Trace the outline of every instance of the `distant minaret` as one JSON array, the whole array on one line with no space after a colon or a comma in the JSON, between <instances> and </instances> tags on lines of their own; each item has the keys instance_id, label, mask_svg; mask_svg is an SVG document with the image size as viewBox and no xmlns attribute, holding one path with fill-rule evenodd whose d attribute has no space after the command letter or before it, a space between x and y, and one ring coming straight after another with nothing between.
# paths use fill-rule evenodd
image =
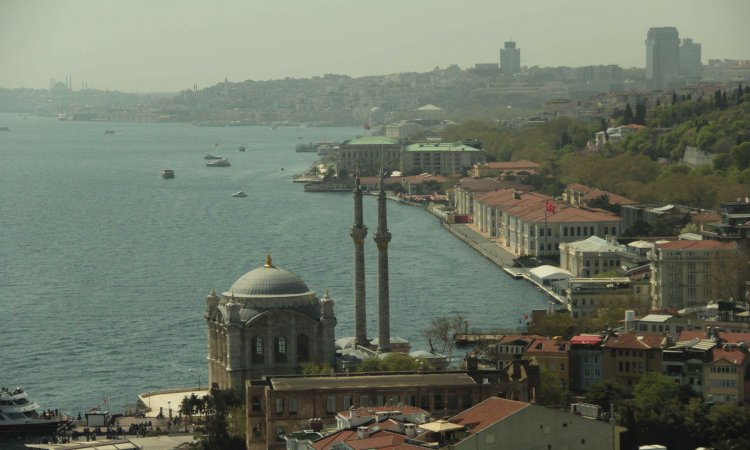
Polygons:
<instances>
[{"instance_id":1,"label":"distant minaret","mask_svg":"<svg viewBox=\"0 0 750 450\"><path fill-rule=\"evenodd\" d=\"M386 205L386 195L384 190L383 169L382 164L379 182L380 186L378 196L378 228L374 235L374 239L378 248L378 303L379 321L378 344L378 351L383 352L390 352L390 327L389 304L389 281L388 258L388 245L391 239L391 234L388 230L387 226Z\"/></svg>"},{"instance_id":2,"label":"distant minaret","mask_svg":"<svg viewBox=\"0 0 750 450\"><path fill-rule=\"evenodd\" d=\"M351 229L350 234L354 242L354 266L355 270L354 279L355 301L355 334L356 344L364 346L370 344L367 338L366 323L366 306L365 283L364 242L367 232L367 228L363 223L363 212L362 193L360 186L359 170L357 169L355 173L353 196L354 200L354 223Z\"/></svg>"}]
</instances>

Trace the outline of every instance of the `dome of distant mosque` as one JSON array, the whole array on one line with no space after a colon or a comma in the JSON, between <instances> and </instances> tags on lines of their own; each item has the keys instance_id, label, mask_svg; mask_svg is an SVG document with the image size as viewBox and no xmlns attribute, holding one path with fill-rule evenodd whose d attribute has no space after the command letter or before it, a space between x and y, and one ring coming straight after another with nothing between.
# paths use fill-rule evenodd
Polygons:
<instances>
[{"instance_id":1,"label":"dome of distant mosque","mask_svg":"<svg viewBox=\"0 0 750 450\"><path fill-rule=\"evenodd\" d=\"M296 275L286 270L280 268L273 265L269 254L263 267L249 271L238 279L233 284L225 295L240 297L287 296L293 296L312 293L304 281Z\"/></svg>"}]
</instances>

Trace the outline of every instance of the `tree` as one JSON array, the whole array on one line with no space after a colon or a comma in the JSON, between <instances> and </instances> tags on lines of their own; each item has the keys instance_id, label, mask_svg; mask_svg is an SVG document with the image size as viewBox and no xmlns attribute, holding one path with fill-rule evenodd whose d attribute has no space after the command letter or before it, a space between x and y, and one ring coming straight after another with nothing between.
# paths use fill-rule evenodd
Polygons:
<instances>
[{"instance_id":1,"label":"tree","mask_svg":"<svg viewBox=\"0 0 750 450\"><path fill-rule=\"evenodd\" d=\"M730 403L713 405L707 415L711 448L718 450L728 449L746 449L750 448L750 436L747 431L750 430L750 411L745 407Z\"/></svg>"},{"instance_id":2,"label":"tree","mask_svg":"<svg viewBox=\"0 0 750 450\"><path fill-rule=\"evenodd\" d=\"M230 435L228 418L233 408L239 407L242 403L241 397L232 389L220 389L217 383L213 383L208 395L204 398L206 409L206 434L201 443L203 450L239 450L245 448L244 439L239 435ZM244 432L244 426L243 429L237 431ZM245 417L240 413L240 417Z\"/></svg>"},{"instance_id":3,"label":"tree","mask_svg":"<svg viewBox=\"0 0 750 450\"><path fill-rule=\"evenodd\" d=\"M455 346L454 334L466 332L468 328L468 323L459 313L452 316L446 315L433 317L430 325L427 329L423 330L423 334L427 339L431 352L441 354L447 357L450 364Z\"/></svg>"},{"instance_id":4,"label":"tree","mask_svg":"<svg viewBox=\"0 0 750 450\"><path fill-rule=\"evenodd\" d=\"M635 114L633 118L633 123L641 125L645 125L646 123L645 117L646 115L646 110L645 105L641 103L637 103L636 106L635 110Z\"/></svg>"},{"instance_id":5,"label":"tree","mask_svg":"<svg viewBox=\"0 0 750 450\"><path fill-rule=\"evenodd\" d=\"M544 315L531 324L529 328L529 332L546 336L560 336L566 340L571 338L576 332L580 331L579 323L566 312L562 313L556 313Z\"/></svg>"},{"instance_id":6,"label":"tree","mask_svg":"<svg viewBox=\"0 0 750 450\"><path fill-rule=\"evenodd\" d=\"M634 117L632 109L629 103L626 106L623 116L622 124L625 125L633 123L633 119Z\"/></svg>"},{"instance_id":7,"label":"tree","mask_svg":"<svg viewBox=\"0 0 750 450\"><path fill-rule=\"evenodd\" d=\"M309 363L303 363L302 366L303 370L303 374L310 375L328 375L332 373L334 369L329 363L323 363L311 362Z\"/></svg>"},{"instance_id":8,"label":"tree","mask_svg":"<svg viewBox=\"0 0 750 450\"><path fill-rule=\"evenodd\" d=\"M586 403L596 404L602 408L602 411L608 411L611 405L621 406L625 400L632 398L632 394L627 388L612 380L605 380L591 387L585 398Z\"/></svg>"},{"instance_id":9,"label":"tree","mask_svg":"<svg viewBox=\"0 0 750 450\"><path fill-rule=\"evenodd\" d=\"M559 379L550 371L544 367L541 367L540 374L540 386L538 394L537 403L545 406L556 407L567 407L570 402L571 395L561 384Z\"/></svg>"}]
</instances>

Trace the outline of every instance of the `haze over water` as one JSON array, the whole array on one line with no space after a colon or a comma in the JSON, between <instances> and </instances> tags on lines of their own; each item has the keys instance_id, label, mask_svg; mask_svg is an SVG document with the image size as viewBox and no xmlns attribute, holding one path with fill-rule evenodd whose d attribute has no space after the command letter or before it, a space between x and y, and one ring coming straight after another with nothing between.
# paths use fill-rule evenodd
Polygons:
<instances>
[{"instance_id":1,"label":"haze over water","mask_svg":"<svg viewBox=\"0 0 750 450\"><path fill-rule=\"evenodd\" d=\"M11 129L0 134L0 287L2 385L22 386L45 407L76 413L98 405L119 413L135 403L138 394L150 390L194 386L206 383L205 297L212 288L222 294L245 272L261 266L269 250L276 265L296 273L321 297L327 289L336 302L337 338L353 335L353 244L348 233L353 221L351 194L307 193L290 178L308 167L318 156L293 151L297 142L353 138L362 130L349 128L198 127L186 124L63 122L50 118L0 114L0 124ZM427 347L421 333L435 315L459 312L476 328L514 327L523 314L546 305L546 298L523 281L515 281L440 227L438 220L420 208L389 202L390 254L391 334L411 340L414 349ZM365 219L370 231L366 242L368 335L376 337L376 248L371 236L376 226L376 198L366 196ZM209 152L229 157L230 168L209 168L202 157ZM162 168L175 169L175 180L160 179ZM233 198L232 193L244 189L250 197Z\"/></svg>"}]
</instances>

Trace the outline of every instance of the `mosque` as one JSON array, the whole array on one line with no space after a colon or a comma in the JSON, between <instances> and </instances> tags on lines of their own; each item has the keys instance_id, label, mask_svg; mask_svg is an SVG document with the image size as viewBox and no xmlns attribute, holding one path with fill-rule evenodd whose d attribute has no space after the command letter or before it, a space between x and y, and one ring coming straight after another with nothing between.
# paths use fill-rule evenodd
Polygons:
<instances>
[{"instance_id":1,"label":"mosque","mask_svg":"<svg viewBox=\"0 0 750 450\"><path fill-rule=\"evenodd\" d=\"M231 388L243 393L246 380L260 379L263 375L284 375L301 373L303 364L311 362L328 363L335 367L337 360L337 342L335 338L336 318L334 314L334 301L326 294L320 299L298 275L275 266L269 253L264 265L243 275L219 297L213 290L206 298L205 320L207 324L209 383L216 383L222 388ZM374 354L409 350L408 341L390 336L388 264L388 245L392 237L387 228L386 197L381 176L378 198L378 227L373 237L378 250L378 336L372 340L367 337L366 320L364 245L367 229L363 222L362 194L358 175L355 179L354 198L354 222L350 234L354 243L355 337L339 340L338 349L345 363L355 364L363 358Z\"/></svg>"}]
</instances>

